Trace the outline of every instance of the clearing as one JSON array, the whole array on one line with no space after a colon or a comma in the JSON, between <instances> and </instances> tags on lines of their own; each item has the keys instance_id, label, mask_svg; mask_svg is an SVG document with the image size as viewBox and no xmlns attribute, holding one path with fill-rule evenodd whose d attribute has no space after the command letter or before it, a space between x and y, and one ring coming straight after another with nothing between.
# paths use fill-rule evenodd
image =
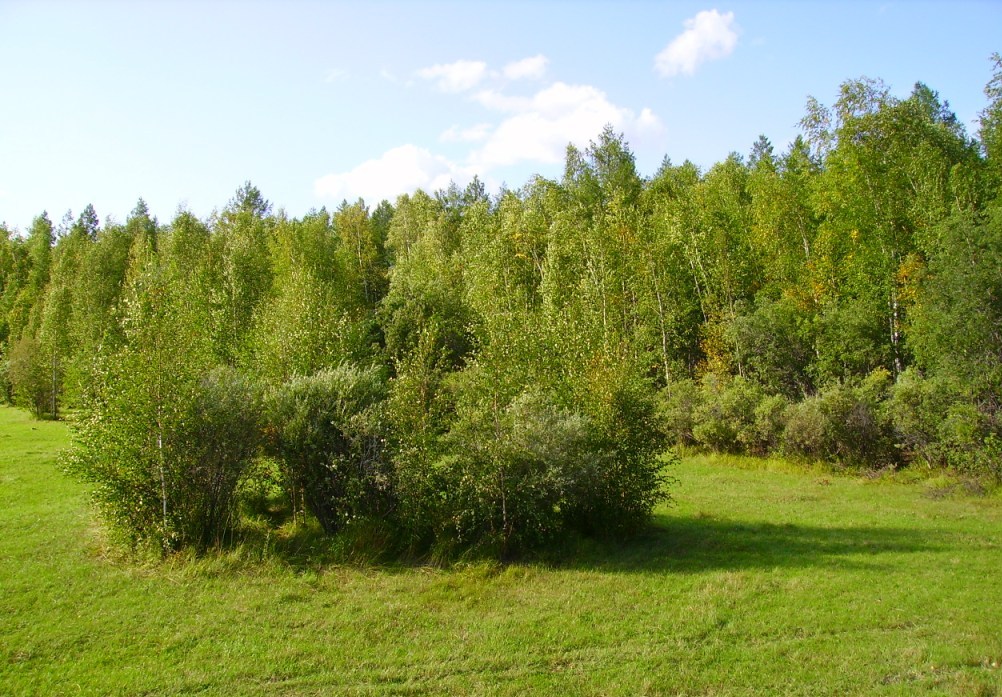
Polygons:
<instances>
[{"instance_id":1,"label":"clearing","mask_svg":"<svg viewBox=\"0 0 1002 697\"><path fill-rule=\"evenodd\" d=\"M658 511L653 529L641 539L621 546L587 544L560 566L469 564L446 570L421 566L315 567L272 554L258 561L236 551L201 560L181 559L145 566L107 554L87 503L85 487L61 473L56 454L69 443L65 424L32 421L20 411L0 407L0 691L12 695L141 694L147 695L492 694L634 695L643 694L917 694L994 695L1002 690L1002 500L949 489L944 480L904 482L902 476L866 478L799 468L781 462L694 457L677 467L676 504Z\"/></svg>"}]
</instances>

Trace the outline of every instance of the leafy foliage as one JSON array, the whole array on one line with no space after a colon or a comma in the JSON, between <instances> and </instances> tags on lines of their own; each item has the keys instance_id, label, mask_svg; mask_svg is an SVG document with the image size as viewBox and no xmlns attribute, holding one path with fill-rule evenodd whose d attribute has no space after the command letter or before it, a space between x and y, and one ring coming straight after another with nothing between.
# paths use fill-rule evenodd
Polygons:
<instances>
[{"instance_id":1,"label":"leafy foliage","mask_svg":"<svg viewBox=\"0 0 1002 697\"><path fill-rule=\"evenodd\" d=\"M381 371L375 368L364 370L344 364L312 375L292 378L269 397L269 427L272 433L272 449L284 466L287 480L300 488L310 511L328 534L335 533L353 518L386 513L391 493L389 474L383 455L383 439L378 407L385 395L385 383Z\"/></svg>"},{"instance_id":2,"label":"leafy foliage","mask_svg":"<svg viewBox=\"0 0 1002 697\"><path fill-rule=\"evenodd\" d=\"M41 346L32 336L26 336L13 345L6 359L6 377L10 382L14 403L21 406L27 406L35 417L55 417L56 384L58 376L54 374L54 369L45 358Z\"/></svg>"},{"instance_id":3,"label":"leafy foliage","mask_svg":"<svg viewBox=\"0 0 1002 697\"><path fill-rule=\"evenodd\" d=\"M607 126L587 148L568 147L561 180L535 179L490 198L479 180L437 192L413 192L370 209L362 200L290 219L248 181L222 210L203 222L184 210L162 226L140 199L124 225L101 223L90 205L55 229L43 213L23 239L4 227L0 240L0 362L5 396L46 415L79 410L75 468L97 485L97 500L127 538L165 550L218 545L234 527L239 491L286 489L285 515L306 509L346 549L373 539L415 554L450 555L469 549L513 557L572 535L628 534L641 528L667 493L672 455L661 455L666 445L762 455L777 451L872 468L921 461L996 477L1002 432L1002 286L1002 210L998 159L998 57L976 143L935 91L920 82L903 98L878 80L847 80L831 107L810 100L801 135L782 154L760 136L747 159L735 153L706 170L665 160L653 177L644 180L625 140Z\"/></svg>"}]
</instances>

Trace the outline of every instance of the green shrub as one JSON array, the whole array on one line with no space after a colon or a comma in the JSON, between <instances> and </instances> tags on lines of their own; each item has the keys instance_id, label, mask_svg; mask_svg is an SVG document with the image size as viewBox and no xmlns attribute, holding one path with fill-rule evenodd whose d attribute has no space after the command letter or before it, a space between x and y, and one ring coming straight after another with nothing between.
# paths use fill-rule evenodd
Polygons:
<instances>
[{"instance_id":1,"label":"green shrub","mask_svg":"<svg viewBox=\"0 0 1002 697\"><path fill-rule=\"evenodd\" d=\"M842 305L826 306L816 318L817 331L815 345L816 354L809 369L816 385L829 385L833 383L858 380L883 366L891 366L894 361L891 348L886 340L886 319L880 303L868 302L864 298L847 301Z\"/></svg>"},{"instance_id":2,"label":"green shrub","mask_svg":"<svg viewBox=\"0 0 1002 697\"><path fill-rule=\"evenodd\" d=\"M272 457L258 457L251 462L238 484L236 495L244 515L252 517L271 517L277 513L276 509L284 509L292 501L288 501L288 486L284 480L279 462Z\"/></svg>"},{"instance_id":3,"label":"green shrub","mask_svg":"<svg viewBox=\"0 0 1002 697\"><path fill-rule=\"evenodd\" d=\"M60 384L61 378L59 374L53 375L54 367L43 355L41 345L32 337L26 336L13 345L7 358L7 377L10 382L15 405L28 408L37 419L44 416L55 417L57 396L53 391L54 386Z\"/></svg>"},{"instance_id":4,"label":"green shrub","mask_svg":"<svg viewBox=\"0 0 1002 697\"><path fill-rule=\"evenodd\" d=\"M741 349L741 359L744 366L744 374L764 388L767 392L792 397L802 394L811 387L812 383L808 373L808 368L814 355L812 350L814 342L813 328L810 316L789 299L773 301L759 296L752 311L737 316L727 327L727 335L730 342Z\"/></svg>"},{"instance_id":5,"label":"green shrub","mask_svg":"<svg viewBox=\"0 0 1002 697\"><path fill-rule=\"evenodd\" d=\"M178 454L186 460L186 495L178 500L178 515L183 524L182 539L192 541L198 549L221 545L225 534L235 526L238 514L236 492L238 484L261 447L261 395L256 386L233 369L221 367L214 370L202 380L179 435Z\"/></svg>"},{"instance_id":6,"label":"green shrub","mask_svg":"<svg viewBox=\"0 0 1002 697\"><path fill-rule=\"evenodd\" d=\"M755 432L755 410L764 395L761 386L739 376L731 378L708 373L701 382L703 397L695 415L696 424L693 429L693 435L697 441L719 452L736 452L758 441Z\"/></svg>"},{"instance_id":7,"label":"green shrub","mask_svg":"<svg viewBox=\"0 0 1002 697\"><path fill-rule=\"evenodd\" d=\"M983 472L991 476L997 482L1002 481L1002 434L991 432L982 439L982 447L977 450L974 462L976 472Z\"/></svg>"},{"instance_id":8,"label":"green shrub","mask_svg":"<svg viewBox=\"0 0 1002 697\"><path fill-rule=\"evenodd\" d=\"M75 447L69 458L69 468L95 484L94 496L111 527L132 544L167 551L188 547L201 549L220 544L235 524L235 493L238 482L259 448L259 400L255 387L231 369L216 370L199 379L181 372L157 382L140 382L142 357L128 352L101 363L102 380L82 409L76 424Z\"/></svg>"},{"instance_id":9,"label":"green shrub","mask_svg":"<svg viewBox=\"0 0 1002 697\"><path fill-rule=\"evenodd\" d=\"M780 447L783 433L786 426L786 418L789 401L781 395L764 396L753 411L753 421L750 427L739 432L739 439L752 454L763 455L776 450Z\"/></svg>"},{"instance_id":10,"label":"green shrub","mask_svg":"<svg viewBox=\"0 0 1002 697\"><path fill-rule=\"evenodd\" d=\"M462 407L454 426L444 438L445 454L434 464L445 487L442 491L444 519L438 522L439 535L454 536L458 545L481 547L506 557L545 544L566 531L566 515L578 502L574 498L590 493L600 468L609 464L607 458L595 449L589 422L584 416L559 409L546 395L527 392L496 413L491 404L479 401Z\"/></svg>"},{"instance_id":11,"label":"green shrub","mask_svg":"<svg viewBox=\"0 0 1002 697\"><path fill-rule=\"evenodd\" d=\"M959 395L952 386L943 381L926 379L916 369L910 368L901 374L891 390L887 407L895 433L895 438L906 459L917 459L933 465L946 465L947 457L945 444L941 441L944 418L951 405L958 400Z\"/></svg>"},{"instance_id":12,"label":"green shrub","mask_svg":"<svg viewBox=\"0 0 1002 697\"><path fill-rule=\"evenodd\" d=\"M519 386L509 364L486 357L447 377L433 365L410 364L398 374L390 400L391 421L396 429L410 423L413 429L392 435L398 518L408 546L446 558L466 549L506 557L536 549L568 534L616 534L635 530L648 521L654 504L666 499L664 462L657 457L663 444L658 427L653 389L630 368L599 358L589 365L590 371L551 386Z\"/></svg>"},{"instance_id":13,"label":"green shrub","mask_svg":"<svg viewBox=\"0 0 1002 697\"><path fill-rule=\"evenodd\" d=\"M888 407L898 444L907 458L920 460L934 466L948 466L973 475L987 475L998 479L1002 474L1002 464L999 459L999 428L989 406L980 401L975 401L956 380L936 376L925 378L912 368L902 374L892 389Z\"/></svg>"},{"instance_id":14,"label":"green shrub","mask_svg":"<svg viewBox=\"0 0 1002 697\"><path fill-rule=\"evenodd\" d=\"M421 332L415 350L396 363L396 376L390 381L389 394L386 402L387 438L397 504L395 515L404 548L417 552L431 548L446 517L444 493L448 488L444 470L435 464L444 453L442 437L449 429L455 417L455 408L452 390L448 388L449 360L439 345L434 327Z\"/></svg>"},{"instance_id":15,"label":"green shrub","mask_svg":"<svg viewBox=\"0 0 1002 697\"><path fill-rule=\"evenodd\" d=\"M784 415L786 424L781 439L783 450L788 454L793 454L811 458L820 458L826 455L826 418L821 406L821 399L817 396L810 396L798 403L791 404Z\"/></svg>"},{"instance_id":16,"label":"green shrub","mask_svg":"<svg viewBox=\"0 0 1002 697\"><path fill-rule=\"evenodd\" d=\"M609 352L599 356L577 377L574 409L579 411L591 422L594 435L590 445L598 460L596 468L582 470L594 477L584 481L574 498L571 514L573 530L589 535L613 535L632 534L648 523L654 506L670 499L666 486L672 481L668 472L676 456L664 453L665 439L658 417L656 392L639 367L626 357Z\"/></svg>"},{"instance_id":17,"label":"green shrub","mask_svg":"<svg viewBox=\"0 0 1002 697\"><path fill-rule=\"evenodd\" d=\"M10 376L10 370L11 366L8 352L4 350L6 346L0 345L0 398L5 403L14 405L14 388Z\"/></svg>"},{"instance_id":18,"label":"green shrub","mask_svg":"<svg viewBox=\"0 0 1002 697\"><path fill-rule=\"evenodd\" d=\"M899 454L894 447L893 428L885 404L893 381L887 369L877 368L854 386L839 385L832 389L832 394L823 391L823 406L828 413L829 425L830 449L835 459L853 464L871 466L882 466L894 464L899 460Z\"/></svg>"},{"instance_id":19,"label":"green shrub","mask_svg":"<svg viewBox=\"0 0 1002 697\"><path fill-rule=\"evenodd\" d=\"M347 364L308 376L294 378L270 394L268 411L272 453L283 463L286 480L301 490L306 504L327 534L335 533L353 518L386 513L391 505L391 481L384 455L384 430L379 409L386 393L386 383L383 371L377 368L363 369Z\"/></svg>"},{"instance_id":20,"label":"green shrub","mask_svg":"<svg viewBox=\"0 0 1002 697\"><path fill-rule=\"evenodd\" d=\"M828 386L820 393L790 407L786 414L786 426L781 440L787 453L809 457L822 458L847 464L870 466L881 466L894 463L898 458L894 443L891 421L884 404L890 387L890 377L886 370L878 369L856 384L835 383Z\"/></svg>"},{"instance_id":21,"label":"green shrub","mask_svg":"<svg viewBox=\"0 0 1002 697\"><path fill-rule=\"evenodd\" d=\"M997 480L1002 478L1002 451L999 426L990 415L986 413L975 404L965 401L957 401L949 406L937 432L940 447L949 466L974 475L987 475Z\"/></svg>"},{"instance_id":22,"label":"green shrub","mask_svg":"<svg viewBox=\"0 0 1002 697\"><path fill-rule=\"evenodd\" d=\"M696 413L701 408L703 395L696 382L690 379L684 379L671 383L660 392L658 404L658 415L661 427L669 443L673 445L693 445L697 442L693 432L696 423Z\"/></svg>"},{"instance_id":23,"label":"green shrub","mask_svg":"<svg viewBox=\"0 0 1002 697\"><path fill-rule=\"evenodd\" d=\"M691 428L692 441L706 446L719 452L745 452L762 455L778 447L785 424L787 401L782 395L768 395L759 383L744 378L706 374L697 388L690 383L674 398L667 399L667 407L662 410L663 418L668 425L669 432L681 433L683 428Z\"/></svg>"}]
</instances>

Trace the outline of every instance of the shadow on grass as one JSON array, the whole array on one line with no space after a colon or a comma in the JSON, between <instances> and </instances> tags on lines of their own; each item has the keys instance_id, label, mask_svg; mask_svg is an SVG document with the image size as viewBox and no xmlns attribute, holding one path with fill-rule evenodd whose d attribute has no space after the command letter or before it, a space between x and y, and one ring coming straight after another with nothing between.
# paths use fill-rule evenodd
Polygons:
<instances>
[{"instance_id":1,"label":"shadow on grass","mask_svg":"<svg viewBox=\"0 0 1002 697\"><path fill-rule=\"evenodd\" d=\"M682 517L662 515L656 517L648 530L626 542L584 542L555 562L562 568L590 569L606 571L696 573L713 570L729 570L827 566L847 568L880 565L880 556L937 551L947 546L947 542L934 533L904 528L858 527L816 527L801 525L738 521L706 516Z\"/></svg>"},{"instance_id":2,"label":"shadow on grass","mask_svg":"<svg viewBox=\"0 0 1002 697\"><path fill-rule=\"evenodd\" d=\"M905 528L871 527L825 527L730 520L708 516L689 517L658 515L646 531L626 541L602 541L583 539L525 558L510 560L516 563L539 563L556 568L631 573L700 573L705 571L807 567L870 568L883 564L880 557L940 551L957 543L942 534ZM251 533L242 542L297 571L318 570L328 566L345 564L394 572L426 565L429 559L402 558L366 535L361 539L327 538L316 525L301 524L267 540ZM475 561L479 556L464 556L463 561Z\"/></svg>"},{"instance_id":3,"label":"shadow on grass","mask_svg":"<svg viewBox=\"0 0 1002 697\"><path fill-rule=\"evenodd\" d=\"M237 532L225 549L239 552L239 556L248 561L276 561L298 572L319 571L327 567L342 565L386 569L396 568L403 569L423 564L421 560L404 559L394 548L391 528L385 524L364 522L347 528L334 536L326 535L314 518L310 517L305 521L284 521L279 527L265 524L259 519L257 525L245 526Z\"/></svg>"},{"instance_id":4,"label":"shadow on grass","mask_svg":"<svg viewBox=\"0 0 1002 697\"><path fill-rule=\"evenodd\" d=\"M729 519L701 513L687 516L664 513L655 515L648 529L627 540L603 540L576 538L507 563L538 563L555 568L626 572L700 573L704 571L812 567L868 568L894 562L886 557L939 551L956 545L958 541L945 532L881 526L837 527ZM294 523L289 520L289 508L275 503L258 511L251 524L243 527L232 541L246 560L271 559L300 572L341 565L401 571L430 564L441 566L467 562L499 562L487 550L460 552L458 558L446 554L436 561L428 553L416 557L401 553L390 525L375 520L352 526L335 537L326 536L312 516Z\"/></svg>"}]
</instances>

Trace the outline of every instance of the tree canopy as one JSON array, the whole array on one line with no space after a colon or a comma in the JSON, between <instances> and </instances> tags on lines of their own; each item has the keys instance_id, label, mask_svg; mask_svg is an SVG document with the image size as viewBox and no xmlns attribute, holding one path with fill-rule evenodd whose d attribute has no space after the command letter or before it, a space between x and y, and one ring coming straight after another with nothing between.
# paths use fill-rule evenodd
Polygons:
<instances>
[{"instance_id":1,"label":"tree canopy","mask_svg":"<svg viewBox=\"0 0 1002 697\"><path fill-rule=\"evenodd\" d=\"M758 454L773 452L879 467L922 461L1002 477L1002 338L1002 192L998 153L1002 64L995 55L977 139L971 138L938 93L920 82L902 99L877 80L847 80L831 107L810 99L800 135L781 153L762 135L744 157L735 153L706 170L666 158L654 176L643 178L623 136L606 127L587 148L568 147L562 179L534 178L519 189L489 195L480 181L438 192L419 191L370 207L362 200L290 219L247 181L219 213L204 221L184 211L162 224L141 199L125 222L101 225L92 205L57 229L43 212L24 236L0 229L0 344L4 398L52 418L71 406L79 415L73 466L95 484L98 502L129 539L170 548L219 544L238 522L240 489L252 475L283 491L292 515L310 514L330 535L379 522L399 549L438 555L474 548L506 557L569 536L637 531L668 494L670 444Z\"/></svg>"}]
</instances>

